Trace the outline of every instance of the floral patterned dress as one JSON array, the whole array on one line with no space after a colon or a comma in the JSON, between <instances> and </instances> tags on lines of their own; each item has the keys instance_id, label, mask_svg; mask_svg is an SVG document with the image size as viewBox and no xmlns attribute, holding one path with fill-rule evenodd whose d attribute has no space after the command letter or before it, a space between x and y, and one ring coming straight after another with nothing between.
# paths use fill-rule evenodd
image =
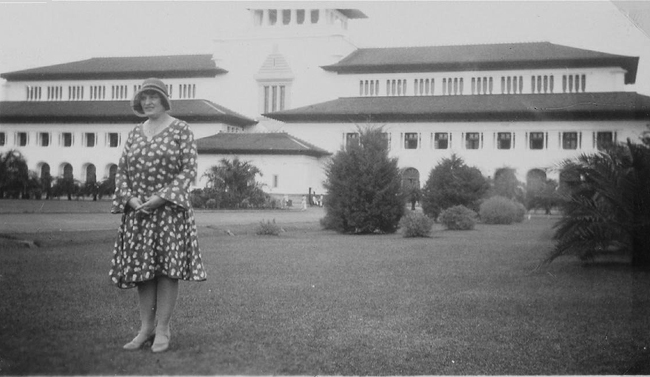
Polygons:
<instances>
[{"instance_id":1,"label":"floral patterned dress","mask_svg":"<svg viewBox=\"0 0 650 377\"><path fill-rule=\"evenodd\" d=\"M193 134L187 123L176 119L166 129L149 139L143 134L143 124L136 126L130 133L118 165L116 177L116 189L112 204L111 213L123 213L114 248L110 276L112 283L121 288L134 288L138 282L150 280L159 275L190 281L203 281L207 279L198 244L197 230L188 190L196 176L197 164L197 150ZM136 212L126 203L135 196L143 201L155 194L168 201L148 215Z\"/></svg>"}]
</instances>

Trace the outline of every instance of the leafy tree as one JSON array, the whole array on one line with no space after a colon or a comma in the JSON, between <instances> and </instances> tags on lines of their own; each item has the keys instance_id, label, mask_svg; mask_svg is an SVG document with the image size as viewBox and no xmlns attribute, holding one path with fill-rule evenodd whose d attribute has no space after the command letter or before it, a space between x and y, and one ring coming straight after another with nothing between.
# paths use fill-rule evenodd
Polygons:
<instances>
[{"instance_id":1,"label":"leafy tree","mask_svg":"<svg viewBox=\"0 0 650 377\"><path fill-rule=\"evenodd\" d=\"M41 193L45 193L46 197L44 198L49 199L51 199L52 195L52 185L53 179L51 175L48 170L48 172L44 172L39 180L41 189Z\"/></svg>"},{"instance_id":2,"label":"leafy tree","mask_svg":"<svg viewBox=\"0 0 650 377\"><path fill-rule=\"evenodd\" d=\"M421 196L422 192L420 188L417 184L408 184L408 186L407 187L403 187L404 194L406 195L406 199L408 203L410 203L412 212L416 210L416 203L421 200Z\"/></svg>"},{"instance_id":3,"label":"leafy tree","mask_svg":"<svg viewBox=\"0 0 650 377\"><path fill-rule=\"evenodd\" d=\"M256 207L262 205L267 200L267 196L255 179L256 175L262 175L259 169L249 162L241 161L237 157L232 160L222 159L219 165L213 166L203 174L208 179L207 190L210 198L217 200L223 207L230 208L236 208L245 207L249 205Z\"/></svg>"},{"instance_id":4,"label":"leafy tree","mask_svg":"<svg viewBox=\"0 0 650 377\"><path fill-rule=\"evenodd\" d=\"M546 214L550 214L551 209L560 205L561 203L561 197L558 191L558 182L552 179L545 179L547 180L528 186L526 189L526 199L525 201L527 209L544 209Z\"/></svg>"},{"instance_id":5,"label":"leafy tree","mask_svg":"<svg viewBox=\"0 0 650 377\"><path fill-rule=\"evenodd\" d=\"M566 161L561 165L561 173L565 176L574 177L573 182L563 182L566 199L562 205L563 218L555 225L556 248L546 261L550 261L563 254L575 254L584 259L591 259L600 252L629 252L632 256L632 265L642 267L650 267L650 144L632 144L629 139L626 144L615 145L602 152L591 155L582 155L575 159Z\"/></svg>"},{"instance_id":6,"label":"leafy tree","mask_svg":"<svg viewBox=\"0 0 650 377\"><path fill-rule=\"evenodd\" d=\"M10 150L5 153L4 156L0 155L0 197L5 197L16 198L25 197L29 195L28 193L30 185L30 177L28 167L26 161L20 152L15 150Z\"/></svg>"},{"instance_id":7,"label":"leafy tree","mask_svg":"<svg viewBox=\"0 0 650 377\"><path fill-rule=\"evenodd\" d=\"M449 158L443 159L436 167L432 169L422 191L422 205L424 213L435 219L438 217L442 210L449 208L453 206L461 205L478 212L480 200L486 195L490 187L486 179L477 168L468 166L464 163L463 159L454 154Z\"/></svg>"},{"instance_id":8,"label":"leafy tree","mask_svg":"<svg viewBox=\"0 0 650 377\"><path fill-rule=\"evenodd\" d=\"M496 173L492 185L491 191L489 196L499 196L514 200L523 201L523 196L522 183L517 178L515 169L511 168L501 168Z\"/></svg>"},{"instance_id":9,"label":"leafy tree","mask_svg":"<svg viewBox=\"0 0 650 377\"><path fill-rule=\"evenodd\" d=\"M97 201L97 199L99 195L100 189L100 185L97 181L93 180L85 182L85 183L82 188L82 194L85 196L89 196L93 198L93 201Z\"/></svg>"},{"instance_id":10,"label":"leafy tree","mask_svg":"<svg viewBox=\"0 0 650 377\"><path fill-rule=\"evenodd\" d=\"M359 234L366 234L378 232L393 233L399 228L399 222L405 211L404 195L400 192L401 178L397 158L389 158L382 128L359 129L359 143L348 145L346 150L339 150L326 167L326 181L324 185L328 193L323 205L326 211L322 224L325 228L334 230L340 233Z\"/></svg>"},{"instance_id":11,"label":"leafy tree","mask_svg":"<svg viewBox=\"0 0 650 377\"><path fill-rule=\"evenodd\" d=\"M115 191L115 175L112 175L107 178L100 183L99 186L98 192L98 196L101 201L102 197L107 196L111 197Z\"/></svg>"},{"instance_id":12,"label":"leafy tree","mask_svg":"<svg viewBox=\"0 0 650 377\"><path fill-rule=\"evenodd\" d=\"M54 183L52 187L52 195L58 198L64 194L68 200L72 200L72 196L78 197L82 195L82 185L79 181L74 179L71 175L65 175L57 178Z\"/></svg>"}]
</instances>

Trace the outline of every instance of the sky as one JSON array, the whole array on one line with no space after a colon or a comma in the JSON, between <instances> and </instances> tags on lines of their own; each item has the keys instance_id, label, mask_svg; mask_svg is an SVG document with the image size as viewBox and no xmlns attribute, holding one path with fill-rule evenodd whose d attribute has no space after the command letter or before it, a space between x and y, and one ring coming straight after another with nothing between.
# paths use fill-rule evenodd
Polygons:
<instances>
[{"instance_id":1,"label":"sky","mask_svg":"<svg viewBox=\"0 0 650 377\"><path fill-rule=\"evenodd\" d=\"M102 1L0 0L0 73L70 62L96 57L140 56L211 53L214 38L240 32L251 21L246 9L256 7L318 7L355 8L364 12L369 18L349 21L350 38L358 47L382 47L530 42L546 41L563 45L623 55L640 57L636 84L626 89L650 96L650 38L627 17L609 0L574 1L375 1L280 2L176 1Z\"/></svg>"}]
</instances>

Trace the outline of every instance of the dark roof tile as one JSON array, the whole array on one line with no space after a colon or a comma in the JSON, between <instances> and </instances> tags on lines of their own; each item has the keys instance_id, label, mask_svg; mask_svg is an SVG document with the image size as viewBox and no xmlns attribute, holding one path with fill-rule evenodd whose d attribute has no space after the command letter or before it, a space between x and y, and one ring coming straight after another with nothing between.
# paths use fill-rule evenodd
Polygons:
<instances>
[{"instance_id":1,"label":"dark roof tile","mask_svg":"<svg viewBox=\"0 0 650 377\"><path fill-rule=\"evenodd\" d=\"M215 135L202 138L197 140L198 154L280 154L307 155L316 157L320 157L332 154L325 150L285 133L220 133Z\"/></svg>"},{"instance_id":2,"label":"dark roof tile","mask_svg":"<svg viewBox=\"0 0 650 377\"><path fill-rule=\"evenodd\" d=\"M374 73L419 72L473 71L547 68L580 68L614 66L619 66L626 70L626 83L635 83L639 58L605 53L553 44L548 42L534 42L530 43L515 43L472 45L372 48L358 49L337 63L322 67L323 69L343 74L348 73Z\"/></svg>"},{"instance_id":3,"label":"dark roof tile","mask_svg":"<svg viewBox=\"0 0 650 377\"><path fill-rule=\"evenodd\" d=\"M212 77L228 71L216 66L210 54L196 55L145 56L141 57L102 57L67 63L36 68L17 71L0 74L1 77L9 81L63 80L115 79L145 79L151 77L157 77L162 79L171 78Z\"/></svg>"},{"instance_id":4,"label":"dark roof tile","mask_svg":"<svg viewBox=\"0 0 650 377\"><path fill-rule=\"evenodd\" d=\"M138 122L143 119L135 115L131 110L129 101L45 101L39 102L17 101L0 102L0 123L90 123L123 122ZM249 126L258 123L252 119L209 101L196 99L197 100L173 100L170 115L189 122L216 122L240 126Z\"/></svg>"},{"instance_id":5,"label":"dark roof tile","mask_svg":"<svg viewBox=\"0 0 650 377\"><path fill-rule=\"evenodd\" d=\"M435 122L458 121L535 121L591 119L595 120L616 119L637 119L650 120L650 97L631 92L610 92L608 93L492 95L376 97L342 98L299 108L266 114L266 117L286 122L382 122L410 122L431 121Z\"/></svg>"}]
</instances>

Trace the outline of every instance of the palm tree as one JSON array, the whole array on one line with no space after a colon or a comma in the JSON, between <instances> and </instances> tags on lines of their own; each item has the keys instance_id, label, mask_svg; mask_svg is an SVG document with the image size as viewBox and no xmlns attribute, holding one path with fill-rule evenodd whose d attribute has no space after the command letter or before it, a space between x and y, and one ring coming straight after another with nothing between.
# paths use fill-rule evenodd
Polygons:
<instances>
[{"instance_id":1,"label":"palm tree","mask_svg":"<svg viewBox=\"0 0 650 377\"><path fill-rule=\"evenodd\" d=\"M206 171L204 175L208 180L208 190L212 190L220 193L222 204L227 207L240 207L245 200L257 197L258 190L261 190L255 179L256 175L262 175L259 169L249 162L241 161L236 157L232 161L227 159L221 159L219 165L213 166Z\"/></svg>"},{"instance_id":2,"label":"palm tree","mask_svg":"<svg viewBox=\"0 0 650 377\"><path fill-rule=\"evenodd\" d=\"M562 205L563 216L555 226L556 249L547 259L548 263L562 254L576 254L582 259L593 259L599 252L620 252L632 254L632 265L640 267L650 267L650 145L634 144L628 140L626 144L614 145L603 151L592 155L582 155L575 159L566 161L561 164L561 176L574 178L562 184L560 190L564 198Z\"/></svg>"}]
</instances>

